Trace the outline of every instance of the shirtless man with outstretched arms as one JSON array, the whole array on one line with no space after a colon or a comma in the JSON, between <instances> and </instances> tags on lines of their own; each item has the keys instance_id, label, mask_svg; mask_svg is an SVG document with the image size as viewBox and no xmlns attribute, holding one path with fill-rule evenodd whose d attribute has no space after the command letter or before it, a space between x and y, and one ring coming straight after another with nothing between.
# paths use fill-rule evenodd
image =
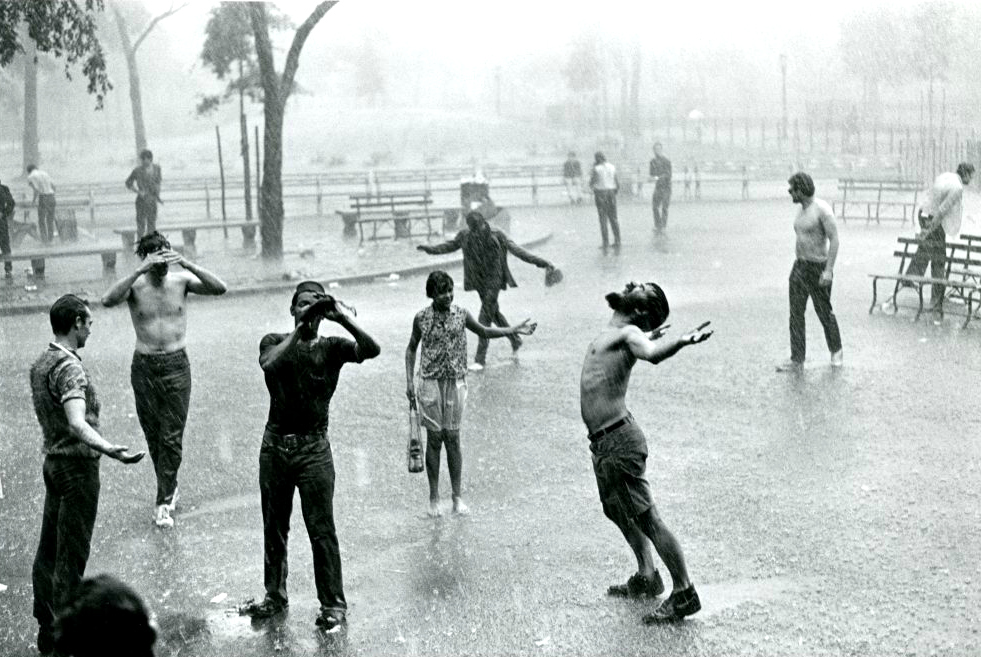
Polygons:
<instances>
[{"instance_id":1,"label":"shirtless man with outstretched arms","mask_svg":"<svg viewBox=\"0 0 981 657\"><path fill-rule=\"evenodd\" d=\"M139 421L144 432L157 477L156 507L154 521L158 527L173 527L172 513L177 505L177 473L181 463L183 431L187 420L191 388L190 366L185 349L187 323L186 308L188 294L221 295L228 289L218 277L172 250L166 238L156 231L140 238L136 252L143 260L136 270L116 283L102 298L103 306L112 307L126 300L137 338L131 369L131 378ZM170 265L179 265L185 271L170 271Z\"/></svg>"},{"instance_id":2,"label":"shirtless man with outstretched arms","mask_svg":"<svg viewBox=\"0 0 981 657\"><path fill-rule=\"evenodd\" d=\"M695 613L701 608L699 597L690 581L680 545L657 513L646 474L647 439L624 403L633 365L640 359L656 364L669 358L685 347L703 342L713 334L705 329L708 322L676 339L661 339L668 327L662 325L669 313L668 302L661 288L653 283L628 283L622 293L609 293L606 298L614 313L608 327L595 338L588 348L581 375L580 394L581 414L588 431L594 469L604 512L619 528L636 556L639 570L625 584L610 586L609 595L628 597L656 597L664 591L664 586L654 562L652 544L672 577L673 589L668 598L642 620L647 624L677 620Z\"/></svg>"}]
</instances>

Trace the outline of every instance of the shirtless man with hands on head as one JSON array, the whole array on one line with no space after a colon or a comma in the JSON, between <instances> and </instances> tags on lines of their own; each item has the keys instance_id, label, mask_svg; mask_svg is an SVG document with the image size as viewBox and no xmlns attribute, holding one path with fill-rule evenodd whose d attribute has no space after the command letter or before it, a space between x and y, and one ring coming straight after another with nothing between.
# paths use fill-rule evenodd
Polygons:
<instances>
[{"instance_id":1,"label":"shirtless man with hands on head","mask_svg":"<svg viewBox=\"0 0 981 657\"><path fill-rule=\"evenodd\" d=\"M144 432L158 482L154 521L158 527L172 527L177 498L177 473L181 463L183 434L189 407L191 388L190 366L185 348L187 325L186 306L188 294L221 295L228 289L221 279L172 250L166 238L158 232L153 232L139 239L136 253L143 260L136 270L113 285L102 298L103 306L111 307L127 301L136 335L136 344L131 369L131 378L139 421ZM184 271L171 271L171 265L181 266Z\"/></svg>"}]
</instances>

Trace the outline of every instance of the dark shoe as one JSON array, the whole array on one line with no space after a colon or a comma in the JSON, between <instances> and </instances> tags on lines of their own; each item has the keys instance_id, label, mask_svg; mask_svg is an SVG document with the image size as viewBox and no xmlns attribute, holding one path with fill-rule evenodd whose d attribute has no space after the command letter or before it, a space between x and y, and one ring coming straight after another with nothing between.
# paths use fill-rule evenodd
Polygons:
<instances>
[{"instance_id":1,"label":"dark shoe","mask_svg":"<svg viewBox=\"0 0 981 657\"><path fill-rule=\"evenodd\" d=\"M331 633L339 631L346 623L346 615L344 612L335 610L324 610L317 618L315 622L317 626L321 628L324 632Z\"/></svg>"},{"instance_id":2,"label":"dark shoe","mask_svg":"<svg viewBox=\"0 0 981 657\"><path fill-rule=\"evenodd\" d=\"M611 596L633 598L646 597L656 597L664 592L664 584L659 573L656 569L653 577L648 578L637 572L629 578L626 584L611 585L606 593Z\"/></svg>"},{"instance_id":3,"label":"dark shoe","mask_svg":"<svg viewBox=\"0 0 981 657\"><path fill-rule=\"evenodd\" d=\"M238 608L238 614L248 616L254 619L266 619L288 611L288 604L277 602L266 597L262 602L257 603L253 600L250 600Z\"/></svg>"},{"instance_id":4,"label":"dark shoe","mask_svg":"<svg viewBox=\"0 0 981 657\"><path fill-rule=\"evenodd\" d=\"M674 592L653 612L643 617L644 624L653 624L678 621L687 616L697 613L701 608L700 601L694 586L690 586L681 592Z\"/></svg>"}]
</instances>

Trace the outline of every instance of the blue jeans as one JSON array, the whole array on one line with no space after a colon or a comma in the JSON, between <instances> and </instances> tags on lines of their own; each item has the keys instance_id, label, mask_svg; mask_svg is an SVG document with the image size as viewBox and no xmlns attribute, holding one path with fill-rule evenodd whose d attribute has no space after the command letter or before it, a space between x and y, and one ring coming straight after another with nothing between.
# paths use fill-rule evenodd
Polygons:
<instances>
[{"instance_id":1,"label":"blue jeans","mask_svg":"<svg viewBox=\"0 0 981 657\"><path fill-rule=\"evenodd\" d=\"M619 225L617 213L617 202L615 190L594 190L594 201L597 209L603 246L609 245L609 237L607 224L608 222L613 233L614 246L619 246L621 242Z\"/></svg>"},{"instance_id":2,"label":"blue jeans","mask_svg":"<svg viewBox=\"0 0 981 657\"><path fill-rule=\"evenodd\" d=\"M45 498L39 544L33 565L34 615L41 627L49 629L56 615L64 605L71 601L83 577L90 550L91 539L97 512L100 486L99 473L99 459L61 456L46 456L43 465L43 477L45 488Z\"/></svg>"},{"instance_id":3,"label":"blue jeans","mask_svg":"<svg viewBox=\"0 0 981 657\"><path fill-rule=\"evenodd\" d=\"M157 482L156 505L171 504L177 485L177 474L182 461L182 440L188 414L191 391L191 378L190 365L184 349L166 354L147 354L134 353L131 369L131 383L133 388L138 418L146 439L149 453L154 466Z\"/></svg>"},{"instance_id":4,"label":"blue jeans","mask_svg":"<svg viewBox=\"0 0 981 657\"><path fill-rule=\"evenodd\" d=\"M332 506L335 475L331 451L326 434L279 436L267 430L264 434L259 459L259 477L264 536L264 583L267 598L279 603L288 604L286 581L288 573L287 545L294 490L299 489L302 513L311 544L316 588L321 611L345 611L347 606L343 591L341 563Z\"/></svg>"},{"instance_id":5,"label":"blue jeans","mask_svg":"<svg viewBox=\"0 0 981 657\"><path fill-rule=\"evenodd\" d=\"M478 322L485 326L495 325L502 328L509 328L509 323L500 311L499 302L499 295L501 291L498 287L486 290L480 291L481 307L478 317ZM475 363L486 364L486 356L489 345L489 338L479 337L475 357ZM523 342L519 335L511 335L507 337L514 349L519 348Z\"/></svg>"}]
</instances>

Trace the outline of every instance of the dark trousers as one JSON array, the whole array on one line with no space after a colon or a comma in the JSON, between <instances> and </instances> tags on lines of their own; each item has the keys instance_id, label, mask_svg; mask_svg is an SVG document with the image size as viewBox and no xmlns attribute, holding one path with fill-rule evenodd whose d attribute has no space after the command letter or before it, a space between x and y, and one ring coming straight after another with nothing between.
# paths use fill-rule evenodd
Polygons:
<instances>
[{"instance_id":1,"label":"dark trousers","mask_svg":"<svg viewBox=\"0 0 981 657\"><path fill-rule=\"evenodd\" d=\"M495 289L480 291L481 307L478 317L478 322L485 326L495 325L503 328L509 327L509 323L500 311L498 298L501 290ZM486 364L486 356L489 345L489 339L482 337L478 339L478 344L475 356L475 363ZM518 335L508 336L512 348L516 349L521 346L522 340Z\"/></svg>"},{"instance_id":2,"label":"dark trousers","mask_svg":"<svg viewBox=\"0 0 981 657\"><path fill-rule=\"evenodd\" d=\"M825 263L796 260L790 274L789 288L791 360L803 364L806 353L805 313L808 297L812 299L815 312L823 326L827 345L830 352L838 352L842 347L839 329L830 300L832 285L824 286L820 285L820 277L825 268Z\"/></svg>"},{"instance_id":3,"label":"dark trousers","mask_svg":"<svg viewBox=\"0 0 981 657\"><path fill-rule=\"evenodd\" d=\"M182 459L182 440L188 414L191 391L191 374L189 361L184 349L171 353L150 355L134 353L131 369L131 379L139 421L144 433L157 478L156 505L171 504L177 485L177 475Z\"/></svg>"},{"instance_id":4,"label":"dark trousers","mask_svg":"<svg viewBox=\"0 0 981 657\"><path fill-rule=\"evenodd\" d=\"M662 231L666 228L668 221L668 210L671 198L671 188L670 184L655 184L652 200L653 213L655 228L658 232Z\"/></svg>"},{"instance_id":5,"label":"dark trousers","mask_svg":"<svg viewBox=\"0 0 981 657\"><path fill-rule=\"evenodd\" d=\"M137 196L135 204L136 208L137 239L156 230L157 210L157 200L154 198L146 198Z\"/></svg>"},{"instance_id":6,"label":"dark trousers","mask_svg":"<svg viewBox=\"0 0 981 657\"><path fill-rule=\"evenodd\" d=\"M38 223L42 242L49 243L53 240L55 229L55 216L56 202L54 194L40 194L38 198L37 213L38 211Z\"/></svg>"},{"instance_id":7,"label":"dark trousers","mask_svg":"<svg viewBox=\"0 0 981 657\"><path fill-rule=\"evenodd\" d=\"M287 587L287 544L294 493L298 488L304 521L311 544L317 596L322 610L346 610L347 606L343 591L341 562L332 506L335 474L330 446L325 433L314 436L279 436L267 430L263 437L259 460L259 477L264 538L264 584L267 598L284 604L288 602Z\"/></svg>"},{"instance_id":8,"label":"dark trousers","mask_svg":"<svg viewBox=\"0 0 981 657\"><path fill-rule=\"evenodd\" d=\"M908 275L923 276L926 271L927 263L930 263L932 278L944 278L946 269L946 235L943 227L939 227L920 242L916 251L910 261L905 273ZM931 291L931 302L936 305L942 302L946 287L942 284L933 284Z\"/></svg>"},{"instance_id":9,"label":"dark trousers","mask_svg":"<svg viewBox=\"0 0 981 657\"><path fill-rule=\"evenodd\" d=\"M0 253L7 255L11 254L11 247L8 222L10 217L7 215L0 215ZM8 261L4 261L4 270L9 273L12 272L12 262Z\"/></svg>"},{"instance_id":10,"label":"dark trousers","mask_svg":"<svg viewBox=\"0 0 981 657\"><path fill-rule=\"evenodd\" d=\"M607 223L609 223L613 233L614 245L619 246L621 242L617 211L616 190L594 190L594 197L596 208L597 208L603 246L608 246L609 242Z\"/></svg>"},{"instance_id":11,"label":"dark trousers","mask_svg":"<svg viewBox=\"0 0 981 657\"><path fill-rule=\"evenodd\" d=\"M98 458L46 456L43 465L45 496L39 544L33 565L34 615L41 628L49 629L55 617L64 605L71 601L83 577L90 550L91 539L97 513L100 484Z\"/></svg>"}]
</instances>

